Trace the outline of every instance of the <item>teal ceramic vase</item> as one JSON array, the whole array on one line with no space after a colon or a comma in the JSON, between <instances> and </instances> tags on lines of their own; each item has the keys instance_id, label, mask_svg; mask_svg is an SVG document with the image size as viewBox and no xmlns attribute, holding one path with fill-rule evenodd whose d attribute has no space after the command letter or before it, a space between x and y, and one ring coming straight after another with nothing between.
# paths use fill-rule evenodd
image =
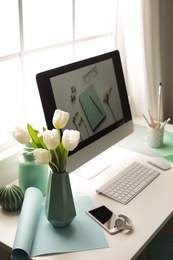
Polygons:
<instances>
[{"instance_id":1,"label":"teal ceramic vase","mask_svg":"<svg viewBox=\"0 0 173 260\"><path fill-rule=\"evenodd\" d=\"M63 228L67 226L72 222L76 215L76 212L72 193L70 181L68 172L63 172L65 173L50 173L49 180L48 190L46 199L45 204L45 213L48 220L54 227L59 228Z\"/></svg>"},{"instance_id":2,"label":"teal ceramic vase","mask_svg":"<svg viewBox=\"0 0 173 260\"><path fill-rule=\"evenodd\" d=\"M25 148L24 149L23 154L20 156L18 164L18 174L19 186L21 189L23 193L24 193L27 188L31 187L35 187L39 189L43 194L44 197L47 193L48 184L49 174L48 165L44 164L39 164L35 163L34 157L32 153L28 155L27 156L26 152L31 152L34 150L31 146L27 145L23 147Z\"/></svg>"}]
</instances>

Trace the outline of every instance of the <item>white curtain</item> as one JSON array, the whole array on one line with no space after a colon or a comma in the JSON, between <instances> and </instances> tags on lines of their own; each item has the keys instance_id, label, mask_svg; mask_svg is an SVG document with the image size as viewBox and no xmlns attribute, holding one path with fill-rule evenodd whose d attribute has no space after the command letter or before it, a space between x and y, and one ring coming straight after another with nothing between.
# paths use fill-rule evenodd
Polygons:
<instances>
[{"instance_id":1,"label":"white curtain","mask_svg":"<svg viewBox=\"0 0 173 260\"><path fill-rule=\"evenodd\" d=\"M149 108L154 118L157 118L157 99L159 84L162 80L161 69L160 46L160 28L159 30L160 9L159 0L118 0L118 15L117 38L117 49L120 49L125 77L131 104L132 114L138 116L142 116L144 113L148 118L148 108Z\"/></svg>"}]
</instances>

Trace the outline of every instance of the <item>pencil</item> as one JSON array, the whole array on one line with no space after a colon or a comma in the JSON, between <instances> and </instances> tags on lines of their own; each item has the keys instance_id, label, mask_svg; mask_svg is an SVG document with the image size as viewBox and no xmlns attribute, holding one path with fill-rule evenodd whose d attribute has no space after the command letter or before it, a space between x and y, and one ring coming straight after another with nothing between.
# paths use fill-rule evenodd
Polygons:
<instances>
[{"instance_id":1,"label":"pencil","mask_svg":"<svg viewBox=\"0 0 173 260\"><path fill-rule=\"evenodd\" d=\"M169 124L169 122L173 116L172 114L170 117L161 124L160 129L162 129L168 122Z\"/></svg>"},{"instance_id":2,"label":"pencil","mask_svg":"<svg viewBox=\"0 0 173 260\"><path fill-rule=\"evenodd\" d=\"M142 114L144 118L148 125L149 127L150 125L150 124L148 120L144 114Z\"/></svg>"},{"instance_id":3,"label":"pencil","mask_svg":"<svg viewBox=\"0 0 173 260\"><path fill-rule=\"evenodd\" d=\"M158 102L157 117L157 124L156 128L159 128L160 126L160 117L161 103L161 93L162 83L159 84L158 98Z\"/></svg>"},{"instance_id":4,"label":"pencil","mask_svg":"<svg viewBox=\"0 0 173 260\"><path fill-rule=\"evenodd\" d=\"M152 128L155 128L155 124L152 116L151 115L149 108L148 111L150 119L151 124L150 124Z\"/></svg>"}]
</instances>

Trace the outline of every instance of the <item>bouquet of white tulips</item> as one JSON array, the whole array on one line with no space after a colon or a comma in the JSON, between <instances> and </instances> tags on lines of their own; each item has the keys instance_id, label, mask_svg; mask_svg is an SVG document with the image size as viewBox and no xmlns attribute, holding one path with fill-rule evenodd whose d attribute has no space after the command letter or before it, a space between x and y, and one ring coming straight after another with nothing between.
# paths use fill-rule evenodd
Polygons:
<instances>
[{"instance_id":1,"label":"bouquet of white tulips","mask_svg":"<svg viewBox=\"0 0 173 260\"><path fill-rule=\"evenodd\" d=\"M53 125L55 128L51 130L46 130L48 129L43 128L43 133L36 130L29 124L27 124L27 130L23 129L24 128L17 127L11 132L15 139L22 144L27 144L31 145L34 149L33 153L36 162L42 164L48 164L53 172L58 173L64 173L67 169L67 162L68 152L74 150L78 144L80 139L80 135L79 131L73 130L64 130L61 137L61 131L60 129L64 128L67 123L69 119L69 113L61 110L57 109L54 113L52 121Z\"/></svg>"}]
</instances>

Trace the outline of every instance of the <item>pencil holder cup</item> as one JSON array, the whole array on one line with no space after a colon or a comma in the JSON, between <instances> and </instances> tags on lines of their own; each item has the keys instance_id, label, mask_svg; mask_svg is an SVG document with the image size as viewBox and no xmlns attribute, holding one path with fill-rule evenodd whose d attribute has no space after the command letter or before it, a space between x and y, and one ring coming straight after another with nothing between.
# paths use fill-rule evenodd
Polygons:
<instances>
[{"instance_id":1,"label":"pencil holder cup","mask_svg":"<svg viewBox=\"0 0 173 260\"><path fill-rule=\"evenodd\" d=\"M163 146L164 131L164 127L160 129L159 128L155 128L149 127L147 129L147 134L146 138L147 144L149 147L155 148L159 148Z\"/></svg>"}]
</instances>

